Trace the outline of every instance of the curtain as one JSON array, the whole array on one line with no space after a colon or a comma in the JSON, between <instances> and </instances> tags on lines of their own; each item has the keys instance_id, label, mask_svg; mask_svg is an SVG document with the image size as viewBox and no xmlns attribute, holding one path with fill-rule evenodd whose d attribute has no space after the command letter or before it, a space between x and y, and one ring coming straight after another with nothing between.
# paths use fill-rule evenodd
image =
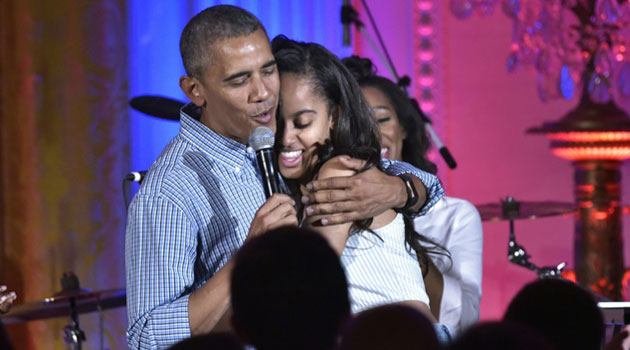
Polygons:
<instances>
[{"instance_id":1,"label":"curtain","mask_svg":"<svg viewBox=\"0 0 630 350\"><path fill-rule=\"evenodd\" d=\"M60 277L64 271L73 271L80 279L81 287L96 290L124 288L124 237L125 211L121 191L122 178L129 168L127 57L125 2L121 0L75 1L45 1L3 0L0 16L0 155L0 282L18 293L17 304L40 300L61 290ZM80 314L80 323L87 336L86 348L125 349L124 332L127 323L123 307L103 313L103 339L99 330L99 314ZM31 322L7 327L17 349L64 349L62 330L68 318Z\"/></svg>"}]
</instances>

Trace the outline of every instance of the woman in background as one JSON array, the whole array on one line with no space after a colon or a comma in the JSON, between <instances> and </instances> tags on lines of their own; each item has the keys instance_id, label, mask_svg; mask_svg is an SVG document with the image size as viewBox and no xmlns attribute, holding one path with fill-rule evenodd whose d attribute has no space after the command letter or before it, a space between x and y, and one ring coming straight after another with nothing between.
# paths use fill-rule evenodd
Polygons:
<instances>
[{"instance_id":1,"label":"woman in background","mask_svg":"<svg viewBox=\"0 0 630 350\"><path fill-rule=\"evenodd\" d=\"M476 322L479 318L479 307L481 296L483 231L479 214L474 206L466 200L445 196L425 215L417 217L414 221L416 231L446 248L452 259L446 259L444 255L434 254L430 255L428 273L424 278L425 287L430 300L430 307L437 320L454 328L458 331ZM354 56L341 60L356 78L364 95L372 109L374 118L378 123L381 133L381 152L384 158L404 161L420 169L435 174L438 168L427 157L430 145L423 122L418 112L401 88L388 79L377 75L372 63L369 59Z\"/></svg>"}]
</instances>

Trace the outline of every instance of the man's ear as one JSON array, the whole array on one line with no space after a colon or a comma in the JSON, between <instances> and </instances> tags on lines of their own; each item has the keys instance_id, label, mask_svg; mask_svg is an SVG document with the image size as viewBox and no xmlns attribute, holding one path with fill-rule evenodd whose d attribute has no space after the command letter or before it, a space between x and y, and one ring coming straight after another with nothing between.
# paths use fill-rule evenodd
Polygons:
<instances>
[{"instance_id":1,"label":"man's ear","mask_svg":"<svg viewBox=\"0 0 630 350\"><path fill-rule=\"evenodd\" d=\"M204 106L206 102L204 98L204 88L200 81L197 78L189 76L180 76L180 87L187 97L196 105L200 107Z\"/></svg>"}]
</instances>

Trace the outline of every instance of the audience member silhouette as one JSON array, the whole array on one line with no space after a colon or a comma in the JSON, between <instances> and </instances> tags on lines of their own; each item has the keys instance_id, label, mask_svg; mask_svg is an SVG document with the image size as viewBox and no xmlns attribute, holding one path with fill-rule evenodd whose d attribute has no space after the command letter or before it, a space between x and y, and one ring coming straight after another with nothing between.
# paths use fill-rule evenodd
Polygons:
<instances>
[{"instance_id":1,"label":"audience member silhouette","mask_svg":"<svg viewBox=\"0 0 630 350\"><path fill-rule=\"evenodd\" d=\"M171 347L170 350L244 350L244 347L235 336L227 333L212 333L204 335L196 336L181 341Z\"/></svg>"},{"instance_id":2,"label":"audience member silhouette","mask_svg":"<svg viewBox=\"0 0 630 350\"><path fill-rule=\"evenodd\" d=\"M547 339L538 331L526 325L514 322L504 321L494 321L481 323L473 326L457 337L454 342L449 345L448 350L518 350L555 350Z\"/></svg>"},{"instance_id":3,"label":"audience member silhouette","mask_svg":"<svg viewBox=\"0 0 630 350\"><path fill-rule=\"evenodd\" d=\"M518 322L536 329L548 339L557 350L596 350L601 349L604 335L604 329L603 318L593 294L584 288L574 283L560 279L542 279L527 284L514 298L510 303L504 316L504 320Z\"/></svg>"},{"instance_id":4,"label":"audience member silhouette","mask_svg":"<svg viewBox=\"0 0 630 350\"><path fill-rule=\"evenodd\" d=\"M439 350L439 343L432 322L418 310L399 304L389 304L366 310L356 315L343 330L340 350L369 350L386 349L409 350L415 349L430 350Z\"/></svg>"},{"instance_id":5,"label":"audience member silhouette","mask_svg":"<svg viewBox=\"0 0 630 350\"><path fill-rule=\"evenodd\" d=\"M246 242L236 255L231 281L232 323L238 335L248 344L255 346L258 350L277 349L331 349L336 345L341 324L350 315L350 305L345 274L338 257L323 236L308 229L291 227L283 227L269 232Z\"/></svg>"}]
</instances>

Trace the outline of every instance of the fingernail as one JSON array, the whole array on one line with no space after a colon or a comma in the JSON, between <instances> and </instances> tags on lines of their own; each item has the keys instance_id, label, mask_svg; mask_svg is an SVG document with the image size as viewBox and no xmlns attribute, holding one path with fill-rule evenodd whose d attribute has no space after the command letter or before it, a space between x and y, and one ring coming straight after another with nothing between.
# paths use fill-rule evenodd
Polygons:
<instances>
[{"instance_id":1,"label":"fingernail","mask_svg":"<svg viewBox=\"0 0 630 350\"><path fill-rule=\"evenodd\" d=\"M306 210L307 215L312 215L314 211L315 210L311 207L307 207Z\"/></svg>"},{"instance_id":2,"label":"fingernail","mask_svg":"<svg viewBox=\"0 0 630 350\"><path fill-rule=\"evenodd\" d=\"M328 219L325 219L325 218L321 220L321 224L324 225L326 225L328 223Z\"/></svg>"},{"instance_id":3,"label":"fingernail","mask_svg":"<svg viewBox=\"0 0 630 350\"><path fill-rule=\"evenodd\" d=\"M307 196L302 196L301 198L301 202L304 204L308 204L310 201L309 197Z\"/></svg>"},{"instance_id":4,"label":"fingernail","mask_svg":"<svg viewBox=\"0 0 630 350\"><path fill-rule=\"evenodd\" d=\"M306 187L308 190L312 190L313 189L313 185L312 183L308 183L306 186Z\"/></svg>"}]
</instances>

